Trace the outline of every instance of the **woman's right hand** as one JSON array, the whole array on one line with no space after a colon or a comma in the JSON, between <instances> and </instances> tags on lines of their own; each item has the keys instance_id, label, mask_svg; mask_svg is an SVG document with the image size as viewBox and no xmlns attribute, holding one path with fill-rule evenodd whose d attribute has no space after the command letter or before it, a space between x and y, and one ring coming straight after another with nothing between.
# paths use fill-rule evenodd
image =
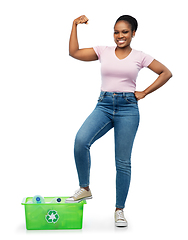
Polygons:
<instances>
[{"instance_id":1,"label":"woman's right hand","mask_svg":"<svg viewBox=\"0 0 188 240\"><path fill-rule=\"evenodd\" d=\"M76 25L85 23L86 24L87 24L89 19L84 15L83 15L79 17L74 20L74 22Z\"/></svg>"}]
</instances>

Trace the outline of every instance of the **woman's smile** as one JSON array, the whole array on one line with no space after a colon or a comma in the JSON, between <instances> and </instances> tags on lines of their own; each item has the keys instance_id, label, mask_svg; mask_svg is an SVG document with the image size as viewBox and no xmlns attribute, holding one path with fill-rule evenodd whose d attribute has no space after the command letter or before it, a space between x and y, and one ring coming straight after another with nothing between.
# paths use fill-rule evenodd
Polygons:
<instances>
[{"instance_id":1,"label":"woman's smile","mask_svg":"<svg viewBox=\"0 0 188 240\"><path fill-rule=\"evenodd\" d=\"M117 39L117 43L122 44L123 44L127 41L123 39L119 39L118 41Z\"/></svg>"}]
</instances>

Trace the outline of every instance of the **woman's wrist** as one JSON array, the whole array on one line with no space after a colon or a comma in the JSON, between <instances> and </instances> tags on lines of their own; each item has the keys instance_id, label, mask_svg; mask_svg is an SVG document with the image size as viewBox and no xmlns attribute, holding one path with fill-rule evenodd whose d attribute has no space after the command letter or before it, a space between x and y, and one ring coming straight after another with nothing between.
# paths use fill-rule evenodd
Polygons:
<instances>
[{"instance_id":1,"label":"woman's wrist","mask_svg":"<svg viewBox=\"0 0 188 240\"><path fill-rule=\"evenodd\" d=\"M147 90L144 90L143 92L145 95L146 97L148 95Z\"/></svg>"},{"instance_id":2,"label":"woman's wrist","mask_svg":"<svg viewBox=\"0 0 188 240\"><path fill-rule=\"evenodd\" d=\"M73 22L73 26L77 26L79 24L76 22L76 18Z\"/></svg>"}]
</instances>

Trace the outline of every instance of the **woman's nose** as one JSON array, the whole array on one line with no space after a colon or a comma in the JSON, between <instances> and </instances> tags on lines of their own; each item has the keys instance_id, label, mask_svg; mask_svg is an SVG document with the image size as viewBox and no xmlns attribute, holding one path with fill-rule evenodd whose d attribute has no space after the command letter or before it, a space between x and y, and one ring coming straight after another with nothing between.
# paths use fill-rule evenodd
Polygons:
<instances>
[{"instance_id":1,"label":"woman's nose","mask_svg":"<svg viewBox=\"0 0 188 240\"><path fill-rule=\"evenodd\" d=\"M123 37L123 33L120 32L118 36L118 38L122 38Z\"/></svg>"}]
</instances>

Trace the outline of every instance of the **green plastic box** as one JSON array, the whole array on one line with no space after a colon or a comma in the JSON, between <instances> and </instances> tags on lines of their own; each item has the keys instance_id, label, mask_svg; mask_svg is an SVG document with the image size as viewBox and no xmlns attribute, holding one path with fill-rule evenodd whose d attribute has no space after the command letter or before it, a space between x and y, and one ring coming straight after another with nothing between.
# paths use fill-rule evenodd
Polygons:
<instances>
[{"instance_id":1,"label":"green plastic box","mask_svg":"<svg viewBox=\"0 0 188 240\"><path fill-rule=\"evenodd\" d=\"M86 202L85 200L79 203L65 203L65 199L69 198L67 197L60 197L62 202L58 203L51 203L52 199L56 198L54 197L44 197L45 203L31 203L33 197L23 198L22 205L26 206L25 207L26 230L42 230L75 229L81 229L82 227L83 215L83 205L87 203Z\"/></svg>"}]
</instances>

